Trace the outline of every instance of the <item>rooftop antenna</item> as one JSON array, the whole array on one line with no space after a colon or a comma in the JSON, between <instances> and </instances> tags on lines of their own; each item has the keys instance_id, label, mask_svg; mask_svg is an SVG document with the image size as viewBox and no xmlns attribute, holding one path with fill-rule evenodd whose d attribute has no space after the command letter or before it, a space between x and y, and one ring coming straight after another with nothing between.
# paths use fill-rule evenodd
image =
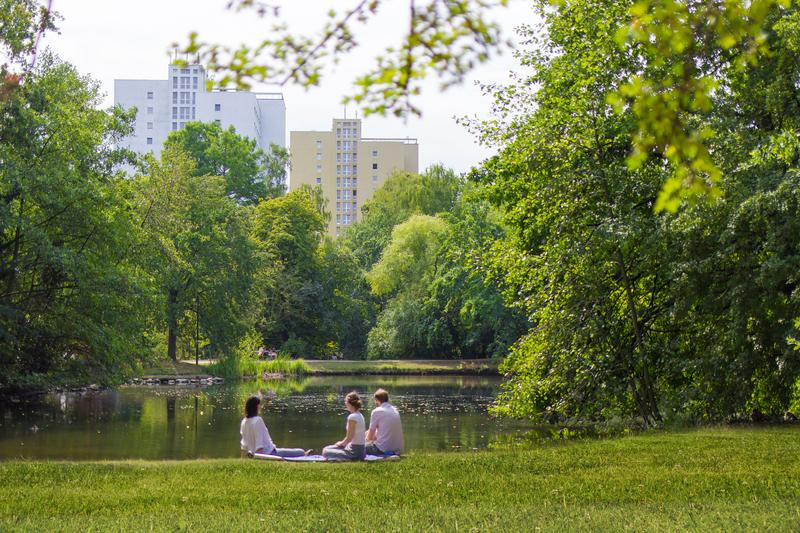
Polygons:
<instances>
[{"instance_id":1,"label":"rooftop antenna","mask_svg":"<svg viewBox=\"0 0 800 533\"><path fill-rule=\"evenodd\" d=\"M342 118L346 119L347 118L346 115L346 105L347 104L343 105L344 111L344 117Z\"/></svg>"}]
</instances>

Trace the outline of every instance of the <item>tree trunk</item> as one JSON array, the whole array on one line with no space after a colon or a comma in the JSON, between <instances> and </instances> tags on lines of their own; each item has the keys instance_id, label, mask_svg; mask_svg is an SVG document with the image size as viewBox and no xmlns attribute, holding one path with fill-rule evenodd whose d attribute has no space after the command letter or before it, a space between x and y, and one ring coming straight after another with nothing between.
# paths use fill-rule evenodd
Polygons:
<instances>
[{"instance_id":1,"label":"tree trunk","mask_svg":"<svg viewBox=\"0 0 800 533\"><path fill-rule=\"evenodd\" d=\"M170 289L168 295L168 308L167 312L168 318L168 356L173 362L177 361L176 351L177 335L177 307L178 291L175 289Z\"/></svg>"},{"instance_id":2,"label":"tree trunk","mask_svg":"<svg viewBox=\"0 0 800 533\"><path fill-rule=\"evenodd\" d=\"M635 302L632 285L625 266L624 257L621 250L617 247L617 253L621 277L624 285L629 313L635 338L635 345L634 349L639 355L638 365L634 365L634 370L639 366L638 377L641 396L640 401L640 413L644 419L645 424L649 426L649 419L659 423L662 419L658 407L653 383L649 373L648 360L644 351L643 337L638 318L638 312Z\"/></svg>"}]
</instances>

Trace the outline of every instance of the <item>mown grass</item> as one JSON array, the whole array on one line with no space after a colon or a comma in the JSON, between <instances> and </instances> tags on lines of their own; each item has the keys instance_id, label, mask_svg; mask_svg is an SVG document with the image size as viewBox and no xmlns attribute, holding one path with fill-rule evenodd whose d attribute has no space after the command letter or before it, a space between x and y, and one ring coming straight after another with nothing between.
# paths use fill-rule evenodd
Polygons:
<instances>
[{"instance_id":1,"label":"mown grass","mask_svg":"<svg viewBox=\"0 0 800 533\"><path fill-rule=\"evenodd\" d=\"M676 530L715 531L742 530L787 531L800 527L800 431L796 428L716 428L676 433L655 433L608 440L578 442L525 451L413 454L398 462L337 464L291 464L247 460L141 461L72 463L14 461L0 464L0 530L92 530L361 531L449 531Z\"/></svg>"},{"instance_id":2,"label":"mown grass","mask_svg":"<svg viewBox=\"0 0 800 533\"><path fill-rule=\"evenodd\" d=\"M306 361L315 374L322 375L357 374L395 375L459 374L474 374L497 375L499 362L491 359L476 359L472 360L363 360L325 361L312 360Z\"/></svg>"},{"instance_id":3,"label":"mown grass","mask_svg":"<svg viewBox=\"0 0 800 533\"><path fill-rule=\"evenodd\" d=\"M288 376L301 376L311 374L312 370L303 359L293 359L281 357L266 361L244 358L229 357L205 366L207 372L212 375L232 380L246 378L259 378L265 374L280 374Z\"/></svg>"}]
</instances>

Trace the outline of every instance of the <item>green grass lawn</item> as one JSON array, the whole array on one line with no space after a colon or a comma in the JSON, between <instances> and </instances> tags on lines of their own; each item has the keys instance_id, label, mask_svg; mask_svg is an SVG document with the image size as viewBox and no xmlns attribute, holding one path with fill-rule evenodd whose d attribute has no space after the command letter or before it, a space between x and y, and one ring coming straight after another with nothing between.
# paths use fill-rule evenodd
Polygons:
<instances>
[{"instance_id":1,"label":"green grass lawn","mask_svg":"<svg viewBox=\"0 0 800 533\"><path fill-rule=\"evenodd\" d=\"M471 360L372 360L368 361L358 360L331 361L327 360L305 360L316 374L497 374L498 362L490 359L473 359Z\"/></svg>"},{"instance_id":2,"label":"green grass lawn","mask_svg":"<svg viewBox=\"0 0 800 533\"><path fill-rule=\"evenodd\" d=\"M671 530L726 531L734 530L795 531L800 527L800 428L766 428L715 428L673 433L659 432L606 440L574 442L537 449L451 453L411 454L400 462L337 464L294 464L247 460L76 462L0 462L0 531L92 530L359 531L456 531Z\"/></svg>"}]
</instances>

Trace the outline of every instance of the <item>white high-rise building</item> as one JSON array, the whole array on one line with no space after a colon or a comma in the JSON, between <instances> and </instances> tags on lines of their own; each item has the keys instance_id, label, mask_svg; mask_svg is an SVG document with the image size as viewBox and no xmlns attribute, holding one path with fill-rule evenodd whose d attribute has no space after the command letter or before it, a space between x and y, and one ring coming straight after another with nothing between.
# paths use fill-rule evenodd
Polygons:
<instances>
[{"instance_id":1,"label":"white high-rise building","mask_svg":"<svg viewBox=\"0 0 800 533\"><path fill-rule=\"evenodd\" d=\"M260 93L206 89L206 76L203 67L197 63L183 66L170 65L167 80L115 80L114 91L114 103L126 109L136 106L137 114L133 133L121 141L124 146L140 154L152 152L158 157L164 142L171 131L183 128L186 122L197 121L208 123L215 122L221 125L224 130L233 125L237 133L255 140L260 148L267 151L272 143L285 147L286 108L282 93Z\"/></svg>"}]
</instances>

